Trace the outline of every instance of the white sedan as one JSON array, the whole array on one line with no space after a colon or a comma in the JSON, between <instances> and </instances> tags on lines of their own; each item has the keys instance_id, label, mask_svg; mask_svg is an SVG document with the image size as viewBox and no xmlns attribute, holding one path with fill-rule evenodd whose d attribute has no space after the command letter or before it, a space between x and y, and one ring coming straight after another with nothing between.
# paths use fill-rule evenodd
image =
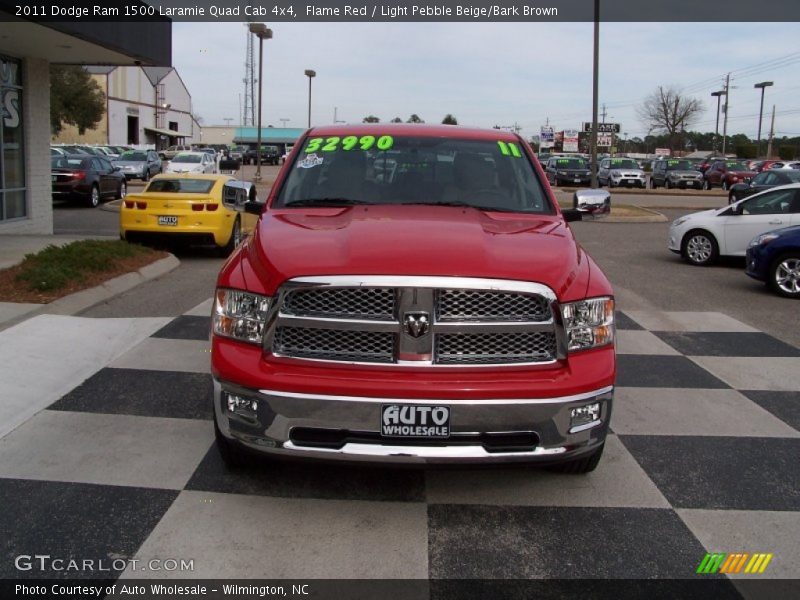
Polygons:
<instances>
[{"instance_id":1,"label":"white sedan","mask_svg":"<svg viewBox=\"0 0 800 600\"><path fill-rule=\"evenodd\" d=\"M163 173L191 173L196 174L200 173L211 174L217 173L217 166L215 158L210 154L203 152L181 152L171 159Z\"/></svg>"},{"instance_id":2,"label":"white sedan","mask_svg":"<svg viewBox=\"0 0 800 600\"><path fill-rule=\"evenodd\" d=\"M741 200L723 208L702 211L680 217L671 224L668 236L668 248L672 251L678 253L691 264L704 266L712 264L720 256L745 256L749 242L756 236L772 230L800 224L800 183L776 187Z\"/></svg>"}]
</instances>

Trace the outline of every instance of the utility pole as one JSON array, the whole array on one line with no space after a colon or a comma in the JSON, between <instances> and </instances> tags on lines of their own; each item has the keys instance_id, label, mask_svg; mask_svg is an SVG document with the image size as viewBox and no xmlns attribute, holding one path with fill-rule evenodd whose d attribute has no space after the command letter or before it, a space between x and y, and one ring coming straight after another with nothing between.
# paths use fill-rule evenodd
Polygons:
<instances>
[{"instance_id":1,"label":"utility pole","mask_svg":"<svg viewBox=\"0 0 800 600\"><path fill-rule=\"evenodd\" d=\"M605 123L606 121L607 113L606 106L604 103L602 106L602 121L600 122Z\"/></svg>"},{"instance_id":2,"label":"utility pole","mask_svg":"<svg viewBox=\"0 0 800 600\"><path fill-rule=\"evenodd\" d=\"M724 121L723 124L723 136L722 155L724 159L726 152L726 145L727 141L726 137L729 106L730 74L729 72L726 76L725 89Z\"/></svg>"},{"instance_id":3,"label":"utility pole","mask_svg":"<svg viewBox=\"0 0 800 600\"><path fill-rule=\"evenodd\" d=\"M772 151L774 132L775 108L773 104L770 130L768 143L767 154L766 158L772 157Z\"/></svg>"}]
</instances>

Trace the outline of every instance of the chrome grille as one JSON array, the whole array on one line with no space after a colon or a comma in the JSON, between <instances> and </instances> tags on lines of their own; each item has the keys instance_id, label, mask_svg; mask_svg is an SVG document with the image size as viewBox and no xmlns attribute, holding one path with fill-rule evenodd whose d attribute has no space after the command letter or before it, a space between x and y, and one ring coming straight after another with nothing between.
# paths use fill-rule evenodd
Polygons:
<instances>
[{"instance_id":1,"label":"chrome grille","mask_svg":"<svg viewBox=\"0 0 800 600\"><path fill-rule=\"evenodd\" d=\"M282 286L268 318L265 348L280 357L359 363L391 364L406 366L472 366L534 364L552 362L565 355L563 330L553 316L554 294L551 289L538 283L454 277L398 276L329 276L293 279Z\"/></svg>"},{"instance_id":2,"label":"chrome grille","mask_svg":"<svg viewBox=\"0 0 800 600\"><path fill-rule=\"evenodd\" d=\"M452 334L438 334L435 346L435 361L440 364L477 364L522 363L549 361L556 355L556 341L554 332L524 332L504 333Z\"/></svg>"},{"instance_id":3,"label":"chrome grille","mask_svg":"<svg viewBox=\"0 0 800 600\"><path fill-rule=\"evenodd\" d=\"M277 327L274 338L273 351L277 355L305 358L341 361L352 361L386 363L393 362L394 352L394 335L390 332L383 332L348 330L335 330L294 327Z\"/></svg>"},{"instance_id":4,"label":"chrome grille","mask_svg":"<svg viewBox=\"0 0 800 600\"><path fill-rule=\"evenodd\" d=\"M436 317L440 321L543 321L551 318L550 306L546 299L538 295L522 294L514 292L505 292L457 289L445 289L438 292L437 297Z\"/></svg>"},{"instance_id":5,"label":"chrome grille","mask_svg":"<svg viewBox=\"0 0 800 600\"><path fill-rule=\"evenodd\" d=\"M287 314L334 318L389 320L394 319L395 293L393 288L322 288L296 291L288 293L283 303L282 312Z\"/></svg>"}]
</instances>

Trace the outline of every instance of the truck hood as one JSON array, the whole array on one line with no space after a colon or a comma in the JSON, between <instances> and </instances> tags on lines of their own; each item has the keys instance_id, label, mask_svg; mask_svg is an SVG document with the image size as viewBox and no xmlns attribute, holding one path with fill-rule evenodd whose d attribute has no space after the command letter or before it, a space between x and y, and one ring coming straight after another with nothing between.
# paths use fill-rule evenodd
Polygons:
<instances>
[{"instance_id":1,"label":"truck hood","mask_svg":"<svg viewBox=\"0 0 800 600\"><path fill-rule=\"evenodd\" d=\"M588 285L590 267L588 259L561 218L556 216L486 212L471 208L424 206L361 206L340 208L288 209L269 210L264 213L254 234L244 248L241 264L244 281L250 290L271 295L287 279L304 276L357 274L362 275L401 275L478 277L539 282L551 287L562 301L583 297Z\"/></svg>"}]
</instances>

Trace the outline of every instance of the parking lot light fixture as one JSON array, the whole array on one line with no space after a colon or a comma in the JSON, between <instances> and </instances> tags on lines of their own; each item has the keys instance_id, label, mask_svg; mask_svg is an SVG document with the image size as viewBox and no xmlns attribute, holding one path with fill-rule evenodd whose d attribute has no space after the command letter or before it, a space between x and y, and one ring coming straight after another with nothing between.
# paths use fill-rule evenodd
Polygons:
<instances>
[{"instance_id":1,"label":"parking lot light fixture","mask_svg":"<svg viewBox=\"0 0 800 600\"><path fill-rule=\"evenodd\" d=\"M308 127L310 130L311 124L311 94L312 78L316 76L316 72L310 69L306 69L304 73L309 79L308 102Z\"/></svg>"},{"instance_id":2,"label":"parking lot light fixture","mask_svg":"<svg viewBox=\"0 0 800 600\"><path fill-rule=\"evenodd\" d=\"M257 135L256 162L257 166L254 178L257 181L261 179L261 138L262 116L263 58L263 43L265 39L271 39L273 32L263 23L250 23L248 30L259 38L259 74L258 81L259 85L258 98L258 112Z\"/></svg>"},{"instance_id":3,"label":"parking lot light fixture","mask_svg":"<svg viewBox=\"0 0 800 600\"><path fill-rule=\"evenodd\" d=\"M762 120L763 115L764 93L765 88L773 85L773 81L765 81L758 83L754 84L754 88L758 89L759 87L761 90L760 109L759 116L757 142L757 147L758 155L761 156L761 148L760 144L761 142Z\"/></svg>"}]
</instances>

